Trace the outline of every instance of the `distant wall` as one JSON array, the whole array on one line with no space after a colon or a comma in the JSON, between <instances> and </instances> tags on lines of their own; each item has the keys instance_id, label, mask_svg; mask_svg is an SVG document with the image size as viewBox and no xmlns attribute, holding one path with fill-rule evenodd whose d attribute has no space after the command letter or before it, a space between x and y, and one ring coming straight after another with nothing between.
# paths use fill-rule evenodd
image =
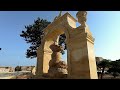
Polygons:
<instances>
[{"instance_id":1,"label":"distant wall","mask_svg":"<svg viewBox=\"0 0 120 90\"><path fill-rule=\"evenodd\" d=\"M12 67L0 67L0 72L14 72L14 68Z\"/></svg>"},{"instance_id":2,"label":"distant wall","mask_svg":"<svg viewBox=\"0 0 120 90\"><path fill-rule=\"evenodd\" d=\"M21 71L32 71L32 69L36 66L19 66L21 67Z\"/></svg>"}]
</instances>

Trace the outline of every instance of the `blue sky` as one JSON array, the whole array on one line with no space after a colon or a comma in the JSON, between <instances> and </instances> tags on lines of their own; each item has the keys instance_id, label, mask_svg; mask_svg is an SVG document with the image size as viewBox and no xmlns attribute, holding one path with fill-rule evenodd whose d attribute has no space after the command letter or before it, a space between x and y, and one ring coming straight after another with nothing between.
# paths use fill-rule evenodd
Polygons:
<instances>
[{"instance_id":1,"label":"blue sky","mask_svg":"<svg viewBox=\"0 0 120 90\"><path fill-rule=\"evenodd\" d=\"M49 21L53 21L54 18L57 14L58 16L59 11L0 11L0 46L2 49L0 52L0 66L7 66L26 65L36 65L36 58L32 60L25 57L26 50L29 46L24 40L24 39L19 36L22 30L24 30L24 26L27 25L32 24L37 17L39 17L43 19L47 19ZM89 26L94 38L95 38L95 55L98 56L108 59L114 60L119 59L120 59L120 35L119 37L120 31L120 11L88 11L87 20L88 18L87 23ZM78 11L69 11L70 14L76 18L76 12ZM65 61L66 58L66 54L62 56ZM66 11L62 12L65 13L65 12Z\"/></svg>"}]
</instances>

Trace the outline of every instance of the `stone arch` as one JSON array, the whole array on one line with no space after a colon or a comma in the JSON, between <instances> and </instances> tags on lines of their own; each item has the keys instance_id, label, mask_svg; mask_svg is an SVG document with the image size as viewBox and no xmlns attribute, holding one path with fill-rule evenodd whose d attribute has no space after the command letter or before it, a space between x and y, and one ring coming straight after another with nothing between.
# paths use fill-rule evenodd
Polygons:
<instances>
[{"instance_id":1,"label":"stone arch","mask_svg":"<svg viewBox=\"0 0 120 90\"><path fill-rule=\"evenodd\" d=\"M55 42L57 43L58 37L60 35L64 33L65 33L66 37L67 51L67 55L68 73L68 77L71 78L97 78L97 75L95 61L94 49L93 45L94 39L91 34L88 27L82 28L84 27L77 27L76 29L76 24L77 20L72 17L69 13L67 13L65 14L53 22L45 28L44 33L44 38L43 38L41 46L38 48L37 53L37 69L36 74L38 75L42 75L44 73L48 73L49 65L49 61L51 60L51 56L52 52L50 48L48 47L51 45Z\"/></svg>"}]
</instances>

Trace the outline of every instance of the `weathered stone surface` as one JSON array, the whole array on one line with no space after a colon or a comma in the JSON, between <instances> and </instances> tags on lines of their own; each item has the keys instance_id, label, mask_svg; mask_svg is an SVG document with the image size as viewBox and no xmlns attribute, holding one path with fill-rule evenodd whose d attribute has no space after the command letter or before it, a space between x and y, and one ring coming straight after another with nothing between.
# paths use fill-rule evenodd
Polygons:
<instances>
[{"instance_id":1,"label":"weathered stone surface","mask_svg":"<svg viewBox=\"0 0 120 90\"><path fill-rule=\"evenodd\" d=\"M36 70L36 68L35 66L32 70L32 74L35 75L36 73L35 74Z\"/></svg>"},{"instance_id":2,"label":"weathered stone surface","mask_svg":"<svg viewBox=\"0 0 120 90\"><path fill-rule=\"evenodd\" d=\"M54 48L57 52L55 52L51 50L53 47L49 47L52 45L57 41L58 41L58 36L64 33L65 33L66 37L67 51L67 63L68 69L67 67L68 73L68 78L75 79L96 79L98 78L97 73L96 63L95 59L94 46L94 38L93 38L88 26L86 23L87 17L86 19L87 12L85 11L79 11L77 14L78 22L82 25L78 27L76 27L76 22L77 20L68 13L67 13L62 16L61 16L49 25L44 29L44 35L41 46L38 48L37 53L37 75L46 73L54 71L56 71L56 73L59 71L63 71L64 73L64 69L67 66L62 63L61 65L61 58L60 52L58 52L61 49L56 46L57 49ZM63 67L62 68L61 70L55 70L59 68L59 67ZM51 76L53 75L54 77L54 74L51 74ZM50 61L51 60L53 61Z\"/></svg>"},{"instance_id":3,"label":"weathered stone surface","mask_svg":"<svg viewBox=\"0 0 120 90\"><path fill-rule=\"evenodd\" d=\"M60 68L67 69L68 67L65 61L59 61L56 65L57 68Z\"/></svg>"},{"instance_id":4,"label":"weathered stone surface","mask_svg":"<svg viewBox=\"0 0 120 90\"><path fill-rule=\"evenodd\" d=\"M81 27L85 27L86 26L86 22L87 18L86 19L87 13L86 11L79 11L76 15L78 19L78 21L81 25Z\"/></svg>"},{"instance_id":5,"label":"weathered stone surface","mask_svg":"<svg viewBox=\"0 0 120 90\"><path fill-rule=\"evenodd\" d=\"M50 46L50 47L53 52L51 56L52 57L52 61L51 59L49 63L49 68L48 73L49 77L54 78L60 78L64 77L65 74L67 74L67 65L64 61L60 61L61 59L61 53L60 52L63 48L61 46L57 45L55 45L55 42L54 44Z\"/></svg>"}]
</instances>

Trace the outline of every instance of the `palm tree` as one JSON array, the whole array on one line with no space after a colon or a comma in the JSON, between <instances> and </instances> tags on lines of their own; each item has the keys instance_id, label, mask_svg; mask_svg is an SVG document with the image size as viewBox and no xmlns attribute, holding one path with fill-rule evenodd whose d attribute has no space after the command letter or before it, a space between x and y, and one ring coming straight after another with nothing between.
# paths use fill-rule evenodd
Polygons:
<instances>
[{"instance_id":1,"label":"palm tree","mask_svg":"<svg viewBox=\"0 0 120 90\"><path fill-rule=\"evenodd\" d=\"M101 80L103 77L103 75L106 68L110 67L110 60L104 59L97 64L98 68L100 68L102 70L101 75Z\"/></svg>"}]
</instances>

